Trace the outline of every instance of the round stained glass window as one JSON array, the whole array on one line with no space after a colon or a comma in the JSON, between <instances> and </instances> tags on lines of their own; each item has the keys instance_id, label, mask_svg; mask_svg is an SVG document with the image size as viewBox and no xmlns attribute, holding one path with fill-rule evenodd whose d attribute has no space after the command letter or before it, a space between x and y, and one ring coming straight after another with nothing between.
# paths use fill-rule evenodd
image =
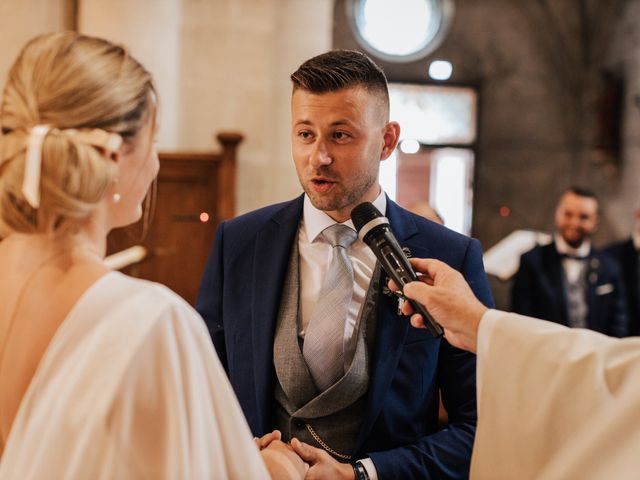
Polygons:
<instances>
[{"instance_id":1,"label":"round stained glass window","mask_svg":"<svg viewBox=\"0 0 640 480\"><path fill-rule=\"evenodd\" d=\"M392 61L411 61L425 56L436 48L443 39L453 13L453 0L348 0L346 4L351 23L360 42L367 51L380 58Z\"/></svg>"}]
</instances>

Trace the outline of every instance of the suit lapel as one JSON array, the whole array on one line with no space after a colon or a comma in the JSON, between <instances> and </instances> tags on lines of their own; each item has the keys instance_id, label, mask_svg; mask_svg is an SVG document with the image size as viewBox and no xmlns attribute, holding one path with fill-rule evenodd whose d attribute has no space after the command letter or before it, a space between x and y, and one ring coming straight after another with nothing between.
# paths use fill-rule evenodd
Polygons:
<instances>
[{"instance_id":1,"label":"suit lapel","mask_svg":"<svg viewBox=\"0 0 640 480\"><path fill-rule=\"evenodd\" d=\"M601 269L600 259L591 251L588 258L585 272L586 276L585 280L586 284L587 320L588 328L603 332L603 327L600 323L600 316L596 306L596 285L597 285Z\"/></svg>"},{"instance_id":2,"label":"suit lapel","mask_svg":"<svg viewBox=\"0 0 640 480\"><path fill-rule=\"evenodd\" d=\"M386 394L389 389L402 353L404 341L410 325L407 317L397 316L397 300L386 295L380 294L378 300L376 327L376 339L371 368L371 378L368 396L367 407L363 421L356 443L356 452L362 446L383 406ZM389 220L393 232L401 246L405 246L408 239L417 234L417 229L413 219L387 198L387 208L386 215ZM387 278L383 271L382 273L383 280ZM386 284L381 282L381 288Z\"/></svg>"},{"instance_id":3,"label":"suit lapel","mask_svg":"<svg viewBox=\"0 0 640 480\"><path fill-rule=\"evenodd\" d=\"M622 266L624 272L627 289L627 297L630 304L629 306L631 314L629 321L633 324L632 325L638 321L638 314L640 311L640 300L638 279L639 259L632 238L624 246L625 251L624 256L625 260ZM631 334L635 334L635 332L630 332Z\"/></svg>"},{"instance_id":4,"label":"suit lapel","mask_svg":"<svg viewBox=\"0 0 640 480\"><path fill-rule=\"evenodd\" d=\"M555 297L556 304L562 317L562 322L568 326L568 315L566 294L563 279L564 273L562 263L562 259L556 248L555 243L552 243L543 248L544 250L542 272L548 272L548 277L552 293Z\"/></svg>"},{"instance_id":5,"label":"suit lapel","mask_svg":"<svg viewBox=\"0 0 640 480\"><path fill-rule=\"evenodd\" d=\"M270 406L273 400L273 380L274 376L273 357L273 343L283 284L291 252L292 244L296 239L297 230L302 213L303 198L302 195L277 212L256 235L251 291L252 343L253 371L258 411L262 429L266 431L270 415Z\"/></svg>"}]
</instances>

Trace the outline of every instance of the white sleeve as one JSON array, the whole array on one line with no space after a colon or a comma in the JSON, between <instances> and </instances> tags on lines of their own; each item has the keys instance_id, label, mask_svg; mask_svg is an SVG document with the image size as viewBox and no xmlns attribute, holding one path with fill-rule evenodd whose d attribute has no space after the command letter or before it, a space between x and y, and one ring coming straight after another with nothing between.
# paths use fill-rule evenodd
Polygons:
<instances>
[{"instance_id":1,"label":"white sleeve","mask_svg":"<svg viewBox=\"0 0 640 480\"><path fill-rule=\"evenodd\" d=\"M378 477L376 468L374 463L371 458L367 458L360 460L360 461L366 470L370 480L378 480Z\"/></svg>"},{"instance_id":2,"label":"white sleeve","mask_svg":"<svg viewBox=\"0 0 640 480\"><path fill-rule=\"evenodd\" d=\"M516 476L520 479L555 478L626 478L639 467L637 447L640 443L640 429L634 427L640 420L640 342L639 338L615 339L589 330L568 328L546 321L509 313L495 312L482 319L479 330L478 347L479 382L482 386L478 393L478 422L471 469L471 478L512 478Z\"/></svg>"},{"instance_id":3,"label":"white sleeve","mask_svg":"<svg viewBox=\"0 0 640 480\"><path fill-rule=\"evenodd\" d=\"M137 477L164 479L187 478L269 478L240 407L212 346L205 326L196 313L185 305L174 304L164 312L142 345L124 381L110 421L116 435L120 437L118 443L137 455L127 455L131 460L123 472L112 472L114 478Z\"/></svg>"},{"instance_id":4,"label":"white sleeve","mask_svg":"<svg viewBox=\"0 0 640 480\"><path fill-rule=\"evenodd\" d=\"M488 309L483 315L479 324L477 338L477 354L476 377L476 385L478 408L481 397L482 384L483 360L489 350L490 339L497 320L504 313L494 309Z\"/></svg>"}]
</instances>

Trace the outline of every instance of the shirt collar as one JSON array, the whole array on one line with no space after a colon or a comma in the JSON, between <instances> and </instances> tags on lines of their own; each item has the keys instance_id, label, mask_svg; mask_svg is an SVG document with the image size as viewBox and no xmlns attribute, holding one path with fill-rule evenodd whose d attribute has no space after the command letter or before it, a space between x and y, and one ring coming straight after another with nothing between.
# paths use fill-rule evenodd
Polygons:
<instances>
[{"instance_id":1,"label":"shirt collar","mask_svg":"<svg viewBox=\"0 0 640 480\"><path fill-rule=\"evenodd\" d=\"M303 227L310 243L315 242L322 231L331 226L337 223L326 213L314 207L308 197L305 193L303 208ZM386 196L381 187L378 197L371 203L381 212L383 216L386 215ZM355 227L351 219L342 223L355 231Z\"/></svg>"},{"instance_id":2,"label":"shirt collar","mask_svg":"<svg viewBox=\"0 0 640 480\"><path fill-rule=\"evenodd\" d=\"M554 235L555 244L556 248L559 254L565 254L574 256L579 257L586 257L590 254L591 248L591 243L590 239L585 239L582 243L578 248L573 248L563 239L561 235Z\"/></svg>"}]
</instances>

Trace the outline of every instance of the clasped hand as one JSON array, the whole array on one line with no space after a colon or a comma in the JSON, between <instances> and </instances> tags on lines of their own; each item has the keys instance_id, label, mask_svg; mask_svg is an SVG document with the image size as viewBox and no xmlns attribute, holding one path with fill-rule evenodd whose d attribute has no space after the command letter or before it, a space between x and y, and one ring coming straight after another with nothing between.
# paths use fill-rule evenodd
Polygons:
<instances>
[{"instance_id":1,"label":"clasped hand","mask_svg":"<svg viewBox=\"0 0 640 480\"><path fill-rule=\"evenodd\" d=\"M353 480L355 476L350 464L340 463L323 450L311 446L294 438L289 445L281 441L281 433L277 430L255 439L255 441L272 478L280 480L308 479L312 480L335 479Z\"/></svg>"}]
</instances>

